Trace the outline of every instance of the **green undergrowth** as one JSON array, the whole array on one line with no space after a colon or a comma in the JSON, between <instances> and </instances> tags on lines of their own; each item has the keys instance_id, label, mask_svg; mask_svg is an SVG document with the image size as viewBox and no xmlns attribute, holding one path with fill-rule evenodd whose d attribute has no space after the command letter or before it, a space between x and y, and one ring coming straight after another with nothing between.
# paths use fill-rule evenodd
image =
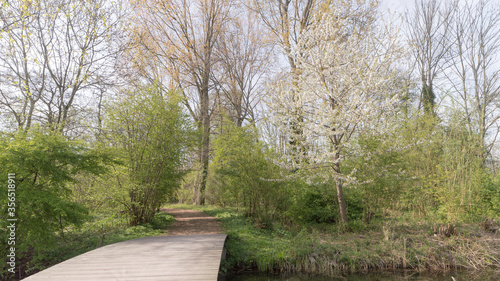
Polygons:
<instances>
[{"instance_id":1,"label":"green undergrowth","mask_svg":"<svg viewBox=\"0 0 500 281\"><path fill-rule=\"evenodd\" d=\"M458 269L474 269L491 268L500 269L500 235L486 232L481 227L480 223L456 224L457 234L450 237L437 235L434 231L442 225L428 221L422 221L379 219L366 224L360 221L353 221L344 226L333 224L284 224L276 222L269 227L263 229L259 223L233 208L200 207L176 205L175 208L196 208L218 218L222 223L228 236L226 243L227 251L227 258L222 264L222 272L229 272L249 270L274 273L299 272L335 276L339 274L377 270L404 270L440 272Z\"/></svg>"},{"instance_id":2,"label":"green undergrowth","mask_svg":"<svg viewBox=\"0 0 500 281\"><path fill-rule=\"evenodd\" d=\"M60 239L55 247L45 250L37 256L30 255L26 256L19 269L24 277L28 276L56 264L81 254L103 246L123 241L145 237L163 235L166 228L176 220L172 215L161 212L155 214L153 221L148 224L133 226L129 226L128 220L125 216L117 214L105 214L103 213L94 215L93 220L86 223L79 229L68 229L64 235L59 237Z\"/></svg>"}]
</instances>

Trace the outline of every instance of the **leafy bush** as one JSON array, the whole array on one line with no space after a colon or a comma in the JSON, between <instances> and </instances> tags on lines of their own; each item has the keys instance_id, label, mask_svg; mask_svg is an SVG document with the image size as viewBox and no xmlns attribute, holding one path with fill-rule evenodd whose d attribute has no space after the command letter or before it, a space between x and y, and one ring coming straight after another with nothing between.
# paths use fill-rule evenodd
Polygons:
<instances>
[{"instance_id":1,"label":"leafy bush","mask_svg":"<svg viewBox=\"0 0 500 281\"><path fill-rule=\"evenodd\" d=\"M244 127L238 127L230 120L224 120L221 132L213 142L214 152L214 157L211 167L213 173L210 179L210 185L207 191L212 193L208 199L220 205L243 207L250 216L257 217L259 221L267 222L282 214L285 207L288 195L286 191L287 186L280 174L280 169L271 161L272 155L258 139L256 128L251 125Z\"/></svg>"},{"instance_id":2,"label":"leafy bush","mask_svg":"<svg viewBox=\"0 0 500 281\"><path fill-rule=\"evenodd\" d=\"M368 212L368 210L365 210L365 204L363 204L363 197L360 190L359 189L351 188L346 188L345 190L345 194L344 194L347 205L348 216L350 220L358 220L362 218L363 218L364 212ZM370 198L366 198L365 200L370 200Z\"/></svg>"},{"instance_id":3,"label":"leafy bush","mask_svg":"<svg viewBox=\"0 0 500 281\"><path fill-rule=\"evenodd\" d=\"M127 228L124 232L125 235L128 236L143 236L146 234L151 234L154 235L163 233L161 232L155 232L152 226L148 224L143 224L145 225L138 225Z\"/></svg>"},{"instance_id":4,"label":"leafy bush","mask_svg":"<svg viewBox=\"0 0 500 281\"><path fill-rule=\"evenodd\" d=\"M178 187L184 172L181 168L187 154L194 143L194 130L190 120L183 110L181 97L173 92L166 92L156 84L141 88L136 88L124 94L108 111L107 141L113 144L126 165L115 175L119 179L117 184L128 192L129 201L125 203L131 217L131 224L136 225L151 222L156 210L167 201Z\"/></svg>"},{"instance_id":5,"label":"leafy bush","mask_svg":"<svg viewBox=\"0 0 500 281\"><path fill-rule=\"evenodd\" d=\"M194 168L184 176L179 188L177 188L174 194L177 202L181 204L189 204L194 202L195 195L193 191L197 191L197 187L198 187L200 183L201 177L200 169Z\"/></svg>"},{"instance_id":6,"label":"leafy bush","mask_svg":"<svg viewBox=\"0 0 500 281\"><path fill-rule=\"evenodd\" d=\"M98 175L106 172L105 164L111 162L109 156L90 149L80 142L72 141L53 132L46 132L40 129L27 133L21 133L11 136L4 136L0 138L0 165L3 171L0 175L0 183L8 183L8 173L15 173L15 202L8 201L7 192L0 192L0 208L5 215L10 210L18 221L16 227L16 256L18 260L30 252L30 257L40 254L43 250L55 245L59 239L65 239L65 234L69 229L81 226L89 217L87 209L81 204L74 201L69 184L76 182L75 174L89 174ZM5 219L1 226L0 239L6 241L7 232L4 227ZM5 247L0 252L5 257ZM14 207L15 211L9 209Z\"/></svg>"},{"instance_id":7,"label":"leafy bush","mask_svg":"<svg viewBox=\"0 0 500 281\"><path fill-rule=\"evenodd\" d=\"M495 177L493 181L486 185L485 185L483 193L483 199L485 211L484 212L487 217L500 219L500 174Z\"/></svg>"},{"instance_id":8,"label":"leafy bush","mask_svg":"<svg viewBox=\"0 0 500 281\"><path fill-rule=\"evenodd\" d=\"M294 206L292 206L292 215L302 221L309 223L314 222L318 223L333 222L337 220L337 212L333 204L336 199L332 189L329 193L323 188L316 186L307 187L299 197Z\"/></svg>"},{"instance_id":9,"label":"leafy bush","mask_svg":"<svg viewBox=\"0 0 500 281\"><path fill-rule=\"evenodd\" d=\"M114 234L113 235L110 239L116 242L127 240L135 239L144 237L155 236L159 236L164 234L163 230L159 229L154 229L152 225L150 224L140 224L142 225L137 225L126 228L123 232Z\"/></svg>"},{"instance_id":10,"label":"leafy bush","mask_svg":"<svg viewBox=\"0 0 500 281\"><path fill-rule=\"evenodd\" d=\"M154 216L151 222L151 227L152 225L153 229L164 229L175 222L175 218L170 214L168 214L164 212L157 212Z\"/></svg>"}]
</instances>

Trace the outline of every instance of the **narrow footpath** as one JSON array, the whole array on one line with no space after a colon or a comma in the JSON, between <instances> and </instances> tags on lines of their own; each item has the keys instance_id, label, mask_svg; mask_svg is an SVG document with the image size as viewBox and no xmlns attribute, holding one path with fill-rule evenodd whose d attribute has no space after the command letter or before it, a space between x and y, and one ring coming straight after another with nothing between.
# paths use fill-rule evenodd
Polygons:
<instances>
[{"instance_id":1,"label":"narrow footpath","mask_svg":"<svg viewBox=\"0 0 500 281\"><path fill-rule=\"evenodd\" d=\"M171 214L174 216L176 220L174 224L165 232L167 236L190 235L197 235L220 234L225 233L221 224L217 219L206 214L200 211L193 210L179 209L170 209L164 208L160 210L162 211Z\"/></svg>"}]
</instances>

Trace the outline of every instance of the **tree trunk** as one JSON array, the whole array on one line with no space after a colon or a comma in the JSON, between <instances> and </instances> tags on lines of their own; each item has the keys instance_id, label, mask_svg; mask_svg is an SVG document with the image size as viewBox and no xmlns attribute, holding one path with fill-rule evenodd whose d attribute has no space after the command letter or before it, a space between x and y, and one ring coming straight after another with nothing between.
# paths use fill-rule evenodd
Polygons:
<instances>
[{"instance_id":1,"label":"tree trunk","mask_svg":"<svg viewBox=\"0 0 500 281\"><path fill-rule=\"evenodd\" d=\"M200 185L196 200L196 205L205 205L205 192L207 179L208 175L209 157L209 151L210 145L209 141L210 135L210 127L209 104L208 82L207 80L207 85L200 94L200 104L202 133L201 144L200 163L201 161L201 178Z\"/></svg>"},{"instance_id":2,"label":"tree trunk","mask_svg":"<svg viewBox=\"0 0 500 281\"><path fill-rule=\"evenodd\" d=\"M336 185L337 196L339 205L341 219L341 223L346 223L348 222L348 218L347 214L346 205L343 193L343 183L341 178L337 177L336 177L335 181ZM335 163L333 167L334 170L337 175L341 175L340 164L340 154L337 150L337 152L335 156Z\"/></svg>"},{"instance_id":3,"label":"tree trunk","mask_svg":"<svg viewBox=\"0 0 500 281\"><path fill-rule=\"evenodd\" d=\"M347 213L345 201L343 194L342 181L341 179L336 179L336 188L338 201L340 209L341 221L342 223L346 223L348 222L348 218Z\"/></svg>"}]
</instances>

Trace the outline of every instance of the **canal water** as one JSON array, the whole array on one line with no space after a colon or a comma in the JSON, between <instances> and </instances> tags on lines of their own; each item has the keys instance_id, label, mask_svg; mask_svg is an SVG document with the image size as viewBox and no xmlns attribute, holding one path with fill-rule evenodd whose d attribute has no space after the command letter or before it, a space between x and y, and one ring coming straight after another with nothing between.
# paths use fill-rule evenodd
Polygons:
<instances>
[{"instance_id":1,"label":"canal water","mask_svg":"<svg viewBox=\"0 0 500 281\"><path fill-rule=\"evenodd\" d=\"M290 275L277 275L257 273L249 273L226 276L223 280L228 281L304 281L308 280L321 281L400 281L475 281L500 281L500 271L458 271L439 274L420 273L410 272L374 272L363 274L355 274L328 278L319 276L298 274Z\"/></svg>"}]
</instances>

